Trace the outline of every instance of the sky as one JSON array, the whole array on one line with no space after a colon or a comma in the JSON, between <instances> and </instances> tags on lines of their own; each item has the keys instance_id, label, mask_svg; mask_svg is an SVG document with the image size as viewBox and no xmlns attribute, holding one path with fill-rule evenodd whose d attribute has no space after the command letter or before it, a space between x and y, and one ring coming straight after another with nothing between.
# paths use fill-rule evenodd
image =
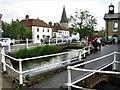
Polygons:
<instances>
[{"instance_id":1,"label":"sky","mask_svg":"<svg viewBox=\"0 0 120 90\"><path fill-rule=\"evenodd\" d=\"M0 0L0 13L3 15L2 20L9 23L13 20L11 19L15 20L17 19L22 20L26 18L24 17L28 14L30 19L35 19L39 18L41 20L45 21L46 23L50 22L50 21L54 23L58 22L59 23L60 21L63 9L63 6L65 6L67 17L70 17L70 15L74 15L76 10L80 10L78 9L85 10L89 10L91 14L95 16L97 18L97 22L98 24L96 28L96 29L101 30L103 26L104 28L105 26L105 22L103 18L105 13L108 13L108 6L112 3L115 7L114 13L118 13L118 3L120 0Z\"/></svg>"}]
</instances>

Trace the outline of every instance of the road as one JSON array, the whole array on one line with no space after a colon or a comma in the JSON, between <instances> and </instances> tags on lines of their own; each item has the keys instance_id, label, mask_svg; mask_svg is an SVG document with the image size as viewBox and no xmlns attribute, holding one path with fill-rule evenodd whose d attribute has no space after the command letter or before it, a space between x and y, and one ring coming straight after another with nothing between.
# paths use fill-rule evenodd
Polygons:
<instances>
[{"instance_id":1,"label":"road","mask_svg":"<svg viewBox=\"0 0 120 90\"><path fill-rule=\"evenodd\" d=\"M63 72L56 74L55 75L48 78L44 80L43 80L37 84L32 86L32 87L29 88L59 88L62 84L67 82L67 77L68 79L67 75L67 71L63 71ZM102 46L102 50L95 53L93 53L88 56L83 60L86 61L102 56L110 53L111 53L115 51L120 51L120 45L107 45L103 47ZM2 77L2 73L0 71L1 76L0 74L0 83L3 83L1 84L0 85L1 85L0 88L11 88L15 87L6 77ZM71 78L74 78L79 75L80 75L80 72L72 72L75 73L71 75L74 76ZM89 64L89 65L85 67L90 67L95 68L97 64L93 65L95 66ZM1 66L0 68L1 70Z\"/></svg>"}]
</instances>

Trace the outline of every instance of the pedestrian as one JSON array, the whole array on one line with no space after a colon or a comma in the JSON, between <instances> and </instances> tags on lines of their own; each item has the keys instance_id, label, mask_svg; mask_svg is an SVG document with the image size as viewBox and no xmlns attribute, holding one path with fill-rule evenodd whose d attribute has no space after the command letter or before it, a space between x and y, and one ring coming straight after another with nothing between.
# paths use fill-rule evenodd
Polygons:
<instances>
[{"instance_id":1,"label":"pedestrian","mask_svg":"<svg viewBox=\"0 0 120 90\"><path fill-rule=\"evenodd\" d=\"M95 38L93 42L94 52L97 52L98 50L98 45L97 38Z\"/></svg>"},{"instance_id":2,"label":"pedestrian","mask_svg":"<svg viewBox=\"0 0 120 90\"><path fill-rule=\"evenodd\" d=\"M115 39L113 37L112 43L115 44Z\"/></svg>"},{"instance_id":3,"label":"pedestrian","mask_svg":"<svg viewBox=\"0 0 120 90\"><path fill-rule=\"evenodd\" d=\"M101 42L100 38L97 38L98 46L98 50L101 50Z\"/></svg>"}]
</instances>

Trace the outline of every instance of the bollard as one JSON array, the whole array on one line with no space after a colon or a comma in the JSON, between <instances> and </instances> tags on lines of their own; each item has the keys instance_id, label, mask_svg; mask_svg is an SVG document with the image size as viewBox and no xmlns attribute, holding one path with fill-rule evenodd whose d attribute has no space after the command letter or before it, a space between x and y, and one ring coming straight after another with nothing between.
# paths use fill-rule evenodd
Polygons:
<instances>
[{"instance_id":1,"label":"bollard","mask_svg":"<svg viewBox=\"0 0 120 90\"><path fill-rule=\"evenodd\" d=\"M20 85L23 84L23 80L22 69L22 60L20 58L19 63L19 83Z\"/></svg>"},{"instance_id":2,"label":"bollard","mask_svg":"<svg viewBox=\"0 0 120 90\"><path fill-rule=\"evenodd\" d=\"M2 46L2 50L1 51L2 57L1 61L3 64L3 71L6 71L6 67L5 62L6 64L5 59L5 55L4 57L5 51L5 46Z\"/></svg>"},{"instance_id":3,"label":"bollard","mask_svg":"<svg viewBox=\"0 0 120 90\"><path fill-rule=\"evenodd\" d=\"M28 50L28 38L26 38L26 47Z\"/></svg>"}]
</instances>

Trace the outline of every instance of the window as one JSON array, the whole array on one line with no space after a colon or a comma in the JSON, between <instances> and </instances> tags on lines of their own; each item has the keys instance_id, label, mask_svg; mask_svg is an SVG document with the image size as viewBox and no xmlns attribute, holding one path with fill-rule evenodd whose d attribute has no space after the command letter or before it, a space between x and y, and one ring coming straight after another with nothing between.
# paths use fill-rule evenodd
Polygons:
<instances>
[{"instance_id":1,"label":"window","mask_svg":"<svg viewBox=\"0 0 120 90\"><path fill-rule=\"evenodd\" d=\"M43 27L43 31L44 33L44 29Z\"/></svg>"},{"instance_id":2,"label":"window","mask_svg":"<svg viewBox=\"0 0 120 90\"><path fill-rule=\"evenodd\" d=\"M37 32L39 32L39 28L37 28Z\"/></svg>"},{"instance_id":3,"label":"window","mask_svg":"<svg viewBox=\"0 0 120 90\"><path fill-rule=\"evenodd\" d=\"M39 39L39 35L37 35L37 39Z\"/></svg>"},{"instance_id":4,"label":"window","mask_svg":"<svg viewBox=\"0 0 120 90\"><path fill-rule=\"evenodd\" d=\"M118 20L114 20L113 23L113 31L116 32L118 31Z\"/></svg>"},{"instance_id":5,"label":"window","mask_svg":"<svg viewBox=\"0 0 120 90\"><path fill-rule=\"evenodd\" d=\"M47 32L49 32L49 29L47 29Z\"/></svg>"}]
</instances>

